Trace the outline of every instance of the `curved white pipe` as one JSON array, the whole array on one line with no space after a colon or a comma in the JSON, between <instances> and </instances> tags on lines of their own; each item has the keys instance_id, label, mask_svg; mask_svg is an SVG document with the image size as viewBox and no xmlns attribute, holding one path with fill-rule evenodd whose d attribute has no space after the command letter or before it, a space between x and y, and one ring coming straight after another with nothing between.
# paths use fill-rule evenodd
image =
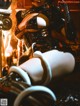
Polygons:
<instances>
[{"instance_id":1,"label":"curved white pipe","mask_svg":"<svg viewBox=\"0 0 80 106\"><path fill-rule=\"evenodd\" d=\"M43 64L44 64L43 68L45 72L46 70L46 78L44 82L44 84L45 84L49 83L52 78L52 72L49 64L45 57L44 57L40 51L35 51L37 52L34 52L33 56L36 57L40 58ZM43 76L44 76L44 75L43 74Z\"/></svg>"},{"instance_id":2,"label":"curved white pipe","mask_svg":"<svg viewBox=\"0 0 80 106\"><path fill-rule=\"evenodd\" d=\"M9 73L14 72L20 75L28 85L31 85L31 83L30 79L28 75L25 71L20 68L15 66L11 66L10 70L9 68Z\"/></svg>"},{"instance_id":3,"label":"curved white pipe","mask_svg":"<svg viewBox=\"0 0 80 106\"><path fill-rule=\"evenodd\" d=\"M51 96L54 101L56 101L56 97L54 93L48 88L43 86L32 86L28 88L23 91L19 94L14 102L14 106L19 106L20 104L20 103L25 96L27 97L28 96L32 93L34 92L41 91L47 93Z\"/></svg>"}]
</instances>

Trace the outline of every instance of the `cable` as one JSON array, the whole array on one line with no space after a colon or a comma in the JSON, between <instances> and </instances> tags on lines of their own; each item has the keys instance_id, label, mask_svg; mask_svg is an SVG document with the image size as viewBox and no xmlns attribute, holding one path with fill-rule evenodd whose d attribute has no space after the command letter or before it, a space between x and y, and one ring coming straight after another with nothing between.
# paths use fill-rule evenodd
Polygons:
<instances>
[{"instance_id":1,"label":"cable","mask_svg":"<svg viewBox=\"0 0 80 106\"><path fill-rule=\"evenodd\" d=\"M14 105L12 106L19 106L21 102L24 98L29 96L30 94L31 96L31 93L40 91L43 92L44 92L50 95L54 102L55 100L56 102L56 97L54 93L48 88L43 86L32 86L22 91L17 97L14 102Z\"/></svg>"},{"instance_id":2,"label":"cable","mask_svg":"<svg viewBox=\"0 0 80 106\"><path fill-rule=\"evenodd\" d=\"M43 83L44 85L49 83L52 78L52 72L50 66L48 62L44 57L40 51L35 51L37 52L34 52L33 56L36 57L40 58L44 71L42 81L43 79Z\"/></svg>"},{"instance_id":3,"label":"cable","mask_svg":"<svg viewBox=\"0 0 80 106\"><path fill-rule=\"evenodd\" d=\"M31 83L30 79L28 75L25 71L18 67L14 66L13 66L9 69L9 73L14 72L15 72L21 76L28 85L31 85Z\"/></svg>"}]
</instances>

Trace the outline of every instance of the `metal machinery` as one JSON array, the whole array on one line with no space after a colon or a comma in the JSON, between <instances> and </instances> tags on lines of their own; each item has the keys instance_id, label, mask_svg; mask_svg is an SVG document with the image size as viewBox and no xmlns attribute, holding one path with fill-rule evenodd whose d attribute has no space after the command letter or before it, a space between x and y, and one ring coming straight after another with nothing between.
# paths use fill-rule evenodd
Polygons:
<instances>
[{"instance_id":1,"label":"metal machinery","mask_svg":"<svg viewBox=\"0 0 80 106\"><path fill-rule=\"evenodd\" d=\"M56 99L56 94L60 97L61 95L57 94L57 89L56 91L55 89L56 93L54 93L54 90L55 86L52 90L52 85L45 85L41 83L40 85L36 85L32 83L32 80L28 74L24 71L18 67L13 66L9 69L10 73L5 75L2 78L2 49L3 51L2 46L3 48L2 43L3 45L2 38L3 40L2 30L9 30L11 28L12 24L12 22L10 18L9 17L10 13L5 10L0 10L3 12L0 12L0 78L0 98L7 98L8 100L8 106L27 106L25 105L32 106L45 106L43 105L50 106L60 106L64 105L59 103L63 102L60 100L64 100L66 102L64 106L67 106L67 102L69 103L73 103L70 101L76 102L76 105L79 98L77 100L77 96L73 98L70 94L66 100L62 94L63 98L59 100ZM76 59L76 63L79 63L80 65L80 55L79 57L80 49L80 44L78 41L77 43L77 38L75 42L72 42L73 39L77 37L74 36L67 36L68 42L67 40L67 44L65 43L61 43L63 44L62 49L58 44L57 46L59 50L68 51L72 53L75 57ZM26 41L29 43L29 47L30 46L32 51L30 52L34 52L34 46L37 47L40 49L40 46L39 45L35 46L35 43L31 44L33 43L30 41L31 42ZM41 39L44 39L47 35L47 31L45 29L40 32L44 35L39 37L42 37ZM65 5L66 15L67 17L65 18L69 19L67 22L71 20L70 19L68 12L69 14L68 10L67 5ZM29 33L27 34L31 34L28 32L34 31L35 34L36 30L28 29L25 31ZM35 40L34 39L38 40L40 39L36 39L40 36L33 36L32 34L33 39L31 40ZM47 69L47 76L51 77L50 74L50 73ZM44 18L46 17L42 14L40 14L39 19L40 17ZM52 49L48 44L48 48L46 49ZM66 89L64 89L63 93L64 95ZM38 49L38 48L35 48L35 52ZM31 17L33 17L34 14L33 13ZM48 26L48 22L46 18L46 20ZM30 38L27 38L27 40L30 40ZM54 48L56 43L57 45L57 41L54 45ZM59 91L59 87L62 88L59 85L58 89ZM23 31L21 34L22 34L25 32ZM56 85L54 81L56 80L53 81L55 85ZM42 49L41 50L45 48L43 47ZM61 78L63 79L67 78L65 77L66 78ZM66 84L61 85L63 86ZM72 33L68 34L70 35ZM43 40L42 43L44 43ZM66 95L68 95L67 92ZM28 18L29 19L30 15ZM45 47L47 46L46 44ZM35 15L37 15L36 13ZM19 36L18 34L17 36ZM40 41L36 41L38 42ZM69 41L70 40L72 41ZM43 59L44 61L44 58Z\"/></svg>"},{"instance_id":2,"label":"metal machinery","mask_svg":"<svg viewBox=\"0 0 80 106\"><path fill-rule=\"evenodd\" d=\"M24 106L27 104L29 105L27 106L35 106L36 103L36 106L40 106L47 105L45 106L54 105L54 101L56 101L56 97L52 90L51 91L48 87L39 85L32 85L29 77L23 70L19 69L16 70L15 68L9 73L5 73L9 68L7 66L3 65L3 61L6 61L5 57L5 53L4 46L2 30L7 30L11 29L12 25L12 21L9 16L10 16L11 11L4 9L0 9L0 105L2 105L1 99L3 98L7 100L8 100L8 104L7 105L10 106L20 106L22 104ZM4 101L4 103L2 104L6 105ZM26 76L24 75L25 73L26 75Z\"/></svg>"}]
</instances>

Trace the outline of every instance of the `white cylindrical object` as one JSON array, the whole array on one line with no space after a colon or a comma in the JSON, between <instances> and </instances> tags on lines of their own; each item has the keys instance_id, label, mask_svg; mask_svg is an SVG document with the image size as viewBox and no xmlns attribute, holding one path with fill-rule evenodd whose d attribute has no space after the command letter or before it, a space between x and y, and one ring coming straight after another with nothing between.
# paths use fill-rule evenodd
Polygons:
<instances>
[{"instance_id":1,"label":"white cylindrical object","mask_svg":"<svg viewBox=\"0 0 80 106\"><path fill-rule=\"evenodd\" d=\"M47 60L50 65L51 69L52 69L52 73L53 77L60 76L60 75L72 72L74 70L75 62L74 56L70 53L68 52L63 52L56 50L51 50L53 51L49 51L45 53L43 53L43 55Z\"/></svg>"},{"instance_id":2,"label":"white cylindrical object","mask_svg":"<svg viewBox=\"0 0 80 106\"><path fill-rule=\"evenodd\" d=\"M65 74L72 72L74 68L75 64L75 60L72 54L67 52L63 52L56 50L53 50L43 53L43 57L47 60L50 66L52 72L52 76L55 77ZM31 78L34 82L37 82L42 80L44 70L42 66L40 58L32 58L30 59L19 66L21 68L26 71Z\"/></svg>"}]
</instances>

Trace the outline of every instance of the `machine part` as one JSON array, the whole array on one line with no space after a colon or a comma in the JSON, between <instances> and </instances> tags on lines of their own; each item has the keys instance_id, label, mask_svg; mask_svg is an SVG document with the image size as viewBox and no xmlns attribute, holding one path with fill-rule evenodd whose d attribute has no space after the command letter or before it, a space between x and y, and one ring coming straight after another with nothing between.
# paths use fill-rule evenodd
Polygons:
<instances>
[{"instance_id":1,"label":"machine part","mask_svg":"<svg viewBox=\"0 0 80 106\"><path fill-rule=\"evenodd\" d=\"M4 9L8 9L11 4L11 0L0 0L0 8Z\"/></svg>"},{"instance_id":2,"label":"machine part","mask_svg":"<svg viewBox=\"0 0 80 106\"><path fill-rule=\"evenodd\" d=\"M43 76L42 81L44 85L48 83L49 83L52 78L52 72L50 66L48 62L44 57L40 51L35 51L37 52L34 52L33 56L36 57L40 58L41 60L42 65L44 70L44 72ZM46 77L45 78L45 76L46 76Z\"/></svg>"},{"instance_id":3,"label":"machine part","mask_svg":"<svg viewBox=\"0 0 80 106\"><path fill-rule=\"evenodd\" d=\"M12 13L12 10L2 9L0 9L0 14L3 14L8 15Z\"/></svg>"},{"instance_id":4,"label":"machine part","mask_svg":"<svg viewBox=\"0 0 80 106\"><path fill-rule=\"evenodd\" d=\"M18 67L14 66L13 66L9 69L9 73L14 72L20 75L23 79L28 85L31 85L31 83L30 79L28 75L25 71Z\"/></svg>"},{"instance_id":5,"label":"machine part","mask_svg":"<svg viewBox=\"0 0 80 106\"><path fill-rule=\"evenodd\" d=\"M37 51L33 53L33 57L35 57L40 58L42 66L44 70L42 78L43 79L39 82L37 83L41 85L41 84L46 85L49 83L52 78L52 72L49 64L47 60L45 59L40 51ZM21 77L21 79L22 77L24 81L29 85L31 85L31 80L27 73L28 72L26 72L22 69L18 67L14 66L12 66L11 68L10 66L9 73L14 72L20 75ZM34 42L34 44L35 44L35 43Z\"/></svg>"},{"instance_id":6,"label":"machine part","mask_svg":"<svg viewBox=\"0 0 80 106\"><path fill-rule=\"evenodd\" d=\"M5 30L9 30L12 26L12 20L8 17L3 17L2 21L3 23L3 27L2 25L3 28L1 29Z\"/></svg>"},{"instance_id":7,"label":"machine part","mask_svg":"<svg viewBox=\"0 0 80 106\"><path fill-rule=\"evenodd\" d=\"M14 101L14 106L20 106L21 105L20 103L22 102L24 98L30 96L31 97L32 101L30 101L30 104L32 102L32 106L33 106L33 103L34 101L36 102L36 104L34 104L34 106L44 106L44 104L41 103L41 102L39 102L39 100L37 100L35 97L33 100L32 97L30 95L31 95L32 93L34 93L34 96L36 94L36 91L38 93L38 92L43 92L43 93L49 94L52 99L53 102L56 101L56 97L55 94L48 88L43 86L32 86L24 90L17 96L17 98L15 99L15 101ZM36 105L36 104L38 104ZM45 98L44 98L45 99ZM49 98L48 98L49 99ZM34 99L35 99L35 100ZM49 101L49 100L48 100ZM47 101L46 101L47 102ZM26 105L26 104L25 104ZM51 106L51 105L50 105ZM53 105L52 106L53 106Z\"/></svg>"},{"instance_id":8,"label":"machine part","mask_svg":"<svg viewBox=\"0 0 80 106\"><path fill-rule=\"evenodd\" d=\"M0 79L0 94L2 91L2 95L4 92L6 96L6 94L11 95L9 94L16 95L17 96L20 92L29 87L31 85L29 85L25 82L21 81L17 81L13 80L14 74L13 72L8 75L1 78Z\"/></svg>"},{"instance_id":9,"label":"machine part","mask_svg":"<svg viewBox=\"0 0 80 106\"><path fill-rule=\"evenodd\" d=\"M40 13L34 13L30 14L24 18L18 26L19 30L21 30L21 31L26 28L26 26L28 22L29 21L34 17L35 17Z\"/></svg>"},{"instance_id":10,"label":"machine part","mask_svg":"<svg viewBox=\"0 0 80 106\"><path fill-rule=\"evenodd\" d=\"M0 90L1 92L2 90L1 95L4 94L4 96L8 95L8 100L11 100L10 99L9 95L13 95L13 98L11 106L18 106L20 105L25 106L25 105L29 103L30 104L32 104L27 106L44 106L46 104L47 104L46 106L53 106L54 102L55 104L56 98L56 97L54 93L48 88L44 86L31 86L26 83L27 82L20 81L16 81L12 79L13 72L15 72L19 73L18 70L19 71L20 71L20 73L19 75L22 76L20 75L24 73L22 72L21 74L21 71L23 70L19 70L19 68L15 68L15 66L13 66L12 71L10 71L9 75L6 76L0 79ZM26 104L24 105L22 104L24 103L26 102ZM10 101L8 102L11 103ZM22 77L23 79L23 76Z\"/></svg>"}]
</instances>

